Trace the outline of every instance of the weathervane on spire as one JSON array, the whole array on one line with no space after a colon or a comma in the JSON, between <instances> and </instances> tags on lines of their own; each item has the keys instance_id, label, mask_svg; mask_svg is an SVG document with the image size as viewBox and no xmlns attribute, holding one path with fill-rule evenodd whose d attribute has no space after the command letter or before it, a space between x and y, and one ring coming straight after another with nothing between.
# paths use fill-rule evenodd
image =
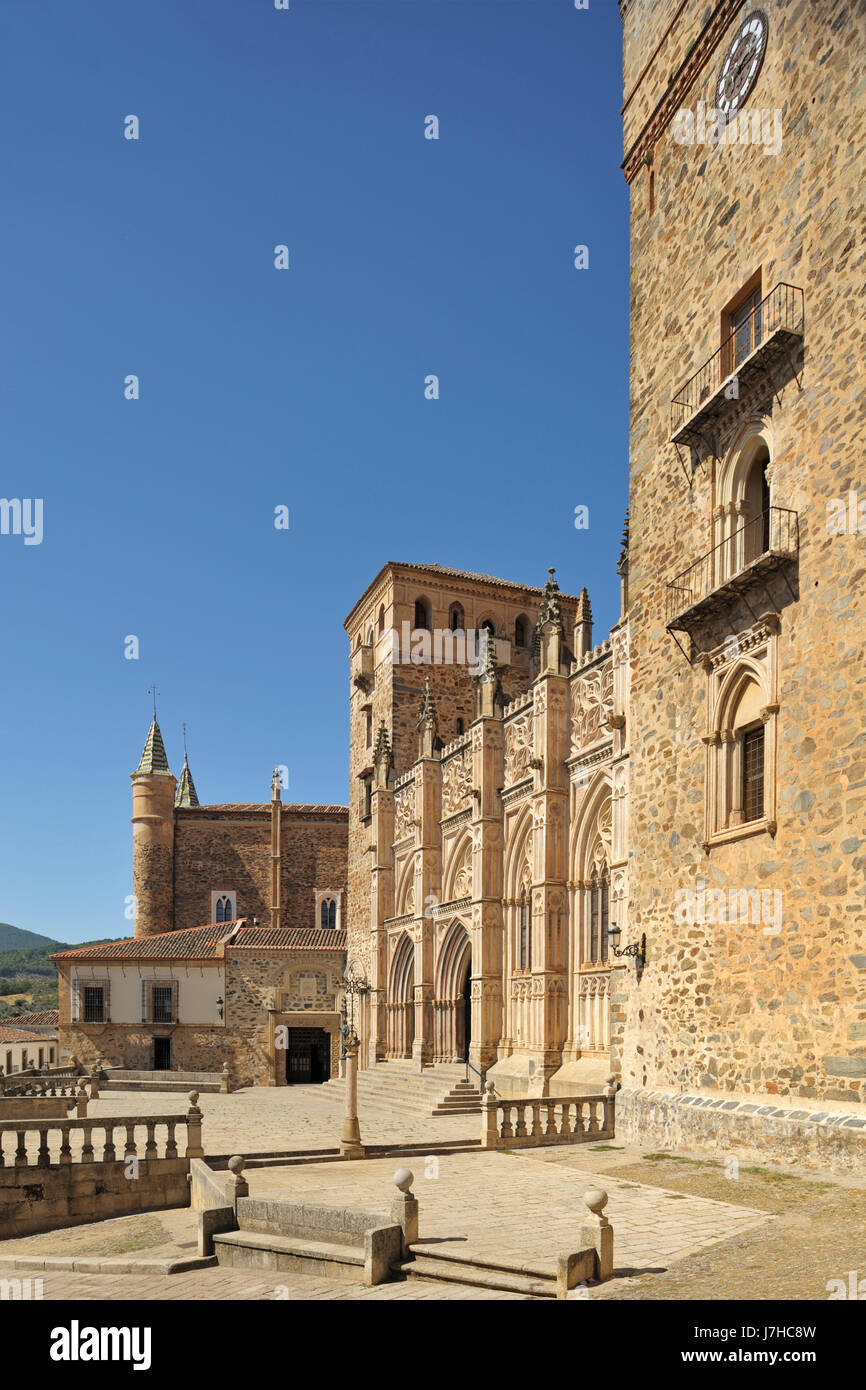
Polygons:
<instances>
[{"instance_id":1,"label":"weathervane on spire","mask_svg":"<svg viewBox=\"0 0 866 1390\"><path fill-rule=\"evenodd\" d=\"M155 722L156 720L156 696L158 692L158 689L155 684L148 688L148 693L152 694L153 704L153 716Z\"/></svg>"}]
</instances>

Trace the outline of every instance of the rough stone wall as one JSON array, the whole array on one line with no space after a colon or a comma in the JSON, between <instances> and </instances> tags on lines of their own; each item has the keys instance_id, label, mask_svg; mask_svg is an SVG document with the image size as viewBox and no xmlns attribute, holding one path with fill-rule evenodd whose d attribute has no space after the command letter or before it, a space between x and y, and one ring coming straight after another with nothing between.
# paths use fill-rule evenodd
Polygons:
<instances>
[{"instance_id":1,"label":"rough stone wall","mask_svg":"<svg viewBox=\"0 0 866 1390\"><path fill-rule=\"evenodd\" d=\"M220 1073L225 1061L232 1062L236 1041L225 1028L202 1025L106 1024L78 1024L61 1025L59 1032L60 1047L76 1055L86 1071L102 1059L109 1065L135 1070L152 1070L154 1066L153 1038L170 1036L172 1047L172 1070Z\"/></svg>"},{"instance_id":2,"label":"rough stone wall","mask_svg":"<svg viewBox=\"0 0 866 1390\"><path fill-rule=\"evenodd\" d=\"M181 811L177 818L175 836L175 929L192 928L210 921L212 891L223 888L236 890L238 916L258 917L261 926L270 926L271 821L269 808L247 812L212 812L200 811ZM281 927L315 927L315 893L317 889L345 890L347 869L347 816L331 814L324 816L283 808L281 824Z\"/></svg>"},{"instance_id":3,"label":"rough stone wall","mask_svg":"<svg viewBox=\"0 0 866 1390\"><path fill-rule=\"evenodd\" d=\"M775 156L756 146L677 145L668 126L654 148L655 212L648 210L648 170L638 169L631 184L631 404L632 842L631 939L648 934L648 964L638 985L633 968L619 973L625 1039L616 1050L626 1088L687 1087L849 1100L866 1097L866 796L866 686L863 535L828 535L827 502L856 490L865 497L863 414L855 404L862 370L863 256L852 222L863 166L863 104L855 99L866 65L864 8L847 0L764 0L770 35L763 67L745 107L782 111L782 148ZM798 511L800 532L798 601L769 595L779 607L778 830L703 849L707 677L698 663L690 667L664 628L665 583L711 548L719 469L712 456L679 459L670 439L670 401L676 390L720 347L720 311L760 267L763 295L782 281L805 291L805 353L792 372L777 372L777 386L732 404L727 433L756 419L772 442L772 503ZM676 894L700 883L729 890L777 890L783 895L780 932L745 923L680 924L675 917ZM710 10L694 2L675 26L625 116L626 153ZM676 12L676 2L646 4L624 5L626 95ZM739 6L678 105L713 104L717 74L746 6Z\"/></svg>"},{"instance_id":4,"label":"rough stone wall","mask_svg":"<svg viewBox=\"0 0 866 1390\"><path fill-rule=\"evenodd\" d=\"M193 928L211 921L211 892L218 889L235 889L238 915L251 918L256 915L262 925L269 925L270 889L270 811L264 810L229 816L222 812L209 816L207 811L182 811L177 816L175 830L175 929Z\"/></svg>"},{"instance_id":5,"label":"rough stone wall","mask_svg":"<svg viewBox=\"0 0 866 1390\"><path fill-rule=\"evenodd\" d=\"M189 1206L189 1158L141 1160L134 1182L127 1177L124 1162L74 1163L46 1168L31 1166L25 1168L5 1167L0 1170L0 1239L9 1239L131 1213ZM183 1140L185 1129L178 1126L178 1138ZM117 1131L116 1143L120 1143L121 1131Z\"/></svg>"}]
</instances>

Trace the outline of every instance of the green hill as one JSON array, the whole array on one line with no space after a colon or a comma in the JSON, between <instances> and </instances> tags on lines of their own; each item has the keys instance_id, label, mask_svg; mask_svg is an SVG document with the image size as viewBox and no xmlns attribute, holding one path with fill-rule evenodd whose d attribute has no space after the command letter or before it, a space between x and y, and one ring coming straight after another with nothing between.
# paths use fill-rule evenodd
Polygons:
<instances>
[{"instance_id":1,"label":"green hill","mask_svg":"<svg viewBox=\"0 0 866 1390\"><path fill-rule=\"evenodd\" d=\"M62 944L55 939L21 929L6 923L0 923L0 952L7 951L22 951L38 949L52 950L63 949Z\"/></svg>"}]
</instances>

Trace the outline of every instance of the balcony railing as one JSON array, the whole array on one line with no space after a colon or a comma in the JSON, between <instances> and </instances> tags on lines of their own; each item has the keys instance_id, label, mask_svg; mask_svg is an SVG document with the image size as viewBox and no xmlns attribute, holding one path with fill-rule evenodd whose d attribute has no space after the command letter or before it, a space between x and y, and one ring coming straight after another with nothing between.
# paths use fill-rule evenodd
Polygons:
<instances>
[{"instance_id":1,"label":"balcony railing","mask_svg":"<svg viewBox=\"0 0 866 1390\"><path fill-rule=\"evenodd\" d=\"M745 386L752 377L767 367L777 354L801 338L804 330L804 290L781 282L764 298L736 328L717 351L676 393L671 403L671 438L676 443L693 443L727 399L739 399L740 385ZM737 381L736 394L730 387L736 377Z\"/></svg>"},{"instance_id":2,"label":"balcony railing","mask_svg":"<svg viewBox=\"0 0 866 1390\"><path fill-rule=\"evenodd\" d=\"M732 593L742 593L752 581L777 569L797 557L799 540L797 512L785 508L771 507L719 543L680 574L667 585L666 604L666 629L689 632L700 624Z\"/></svg>"}]
</instances>

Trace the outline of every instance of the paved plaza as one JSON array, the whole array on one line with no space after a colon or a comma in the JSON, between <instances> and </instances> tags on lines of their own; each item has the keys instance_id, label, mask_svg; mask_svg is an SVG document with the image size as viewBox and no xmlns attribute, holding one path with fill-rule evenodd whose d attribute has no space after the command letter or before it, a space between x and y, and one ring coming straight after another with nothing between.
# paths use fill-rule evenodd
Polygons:
<instances>
[{"instance_id":1,"label":"paved plaza","mask_svg":"<svg viewBox=\"0 0 866 1390\"><path fill-rule=\"evenodd\" d=\"M588 1291L590 1298L825 1297L825 1281L863 1263L863 1185L745 1167L739 1182L724 1181L724 1166L709 1158L663 1155L615 1142L495 1152L417 1153L407 1157L251 1167L246 1171L252 1197L389 1210L396 1167L410 1166L420 1207L420 1240L438 1249L513 1264L552 1266L559 1251L576 1248L584 1212L582 1197L589 1186L603 1186L609 1195L607 1213L616 1231L614 1280ZM223 1267L166 1275L146 1266L154 1261L185 1260L196 1255L196 1217L189 1209L133 1215L5 1242L0 1247L0 1277L41 1276L45 1299L263 1300L522 1299L522 1295L417 1279L373 1288L302 1273L271 1275ZM251 1154L334 1146L338 1140L342 1102L322 1088L303 1087L200 1096L205 1152ZM408 1142L435 1149L444 1140L477 1137L479 1116L415 1119L361 1110L362 1135L371 1143ZM188 1103L185 1094L108 1092L90 1106L89 1117L182 1114ZM51 1268L51 1261L120 1261L124 1267Z\"/></svg>"}]
</instances>

